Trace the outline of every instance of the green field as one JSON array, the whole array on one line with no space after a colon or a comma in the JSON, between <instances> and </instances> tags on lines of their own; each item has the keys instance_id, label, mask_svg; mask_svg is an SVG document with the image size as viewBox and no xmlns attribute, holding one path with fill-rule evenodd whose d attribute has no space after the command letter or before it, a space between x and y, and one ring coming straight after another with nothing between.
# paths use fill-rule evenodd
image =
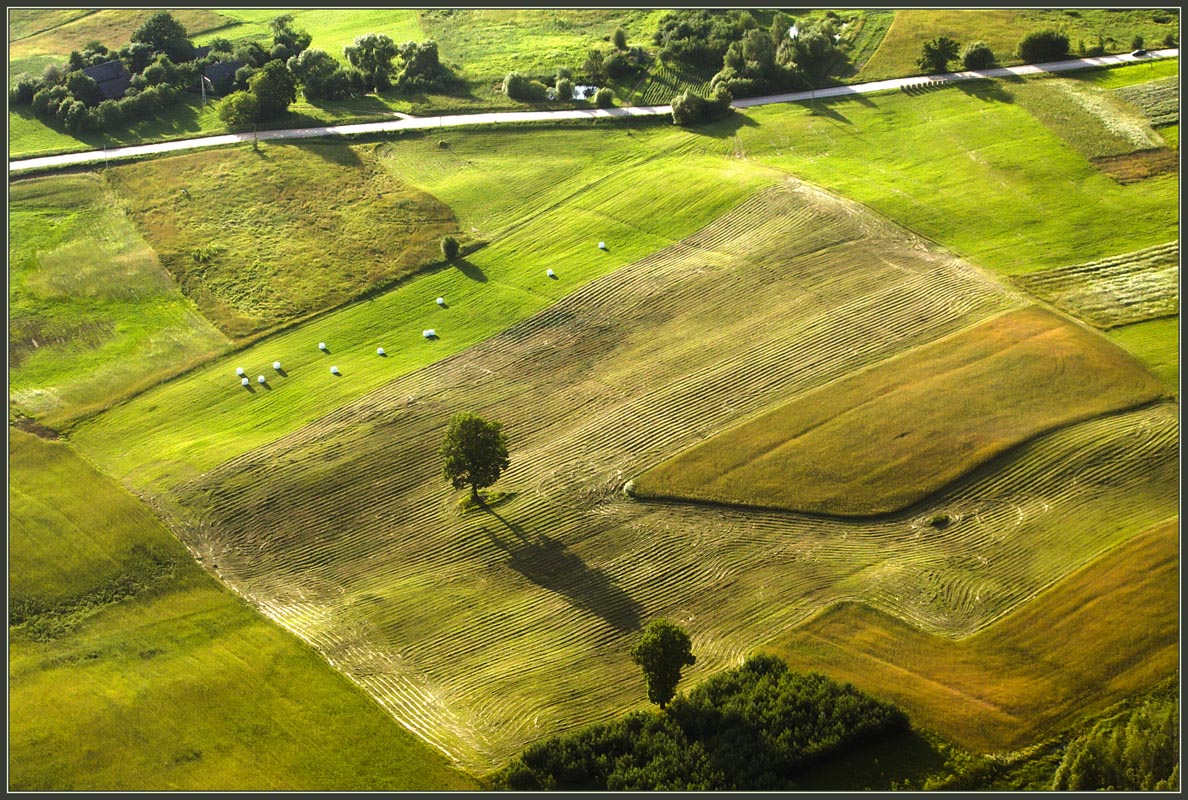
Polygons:
<instances>
[{"instance_id":1,"label":"green field","mask_svg":"<svg viewBox=\"0 0 1188 800\"><path fill-rule=\"evenodd\" d=\"M1143 35L1148 48L1162 47L1161 41L1169 33L1179 34L1179 15L1173 10L1148 9L1121 11L1098 9L1043 10L1039 9L910 9L898 11L878 49L859 73L859 79L869 81L920 73L916 63L924 42L942 35L955 39L961 45L982 40L992 49L1000 66L1021 63L1014 53L1019 42L1029 31L1054 28L1067 34L1074 58L1081 43L1088 49L1097 44L1097 35L1101 35L1106 53L1130 52L1134 35ZM960 69L958 62L954 62L953 69Z\"/></svg>"},{"instance_id":2,"label":"green field","mask_svg":"<svg viewBox=\"0 0 1188 800\"><path fill-rule=\"evenodd\" d=\"M368 696L330 668L311 648L281 630L203 572L187 551L138 500L92 469L65 444L48 442L10 428L10 515L9 789L18 791L474 789L474 783L394 723Z\"/></svg>"},{"instance_id":3,"label":"green field","mask_svg":"<svg viewBox=\"0 0 1188 800\"><path fill-rule=\"evenodd\" d=\"M1109 333L1110 338L1134 354L1170 387L1178 389L1179 320L1178 316L1147 321L1113 329Z\"/></svg>"},{"instance_id":4,"label":"green field","mask_svg":"<svg viewBox=\"0 0 1188 800\"><path fill-rule=\"evenodd\" d=\"M444 235L458 232L452 212L437 199L408 185L376 161L373 148L355 148L336 144L277 144L260 151L241 149L195 153L116 166L106 174L166 269L207 318L232 339L244 339L342 303L373 287L409 275L442 260L440 241Z\"/></svg>"},{"instance_id":5,"label":"green field","mask_svg":"<svg viewBox=\"0 0 1188 800\"><path fill-rule=\"evenodd\" d=\"M836 604L764 649L787 660L793 669L822 671L907 710L914 721L978 752L1010 751L1057 732L1067 720L1099 710L1178 671L1179 548L1177 519L1157 526L1112 549L1008 617L966 639L954 642L930 635L887 614L857 604ZM1134 624L1135 609L1142 609L1142 625Z\"/></svg>"},{"instance_id":6,"label":"green field","mask_svg":"<svg viewBox=\"0 0 1188 800\"><path fill-rule=\"evenodd\" d=\"M1114 91L1114 95L1135 106L1157 126L1178 123L1179 119L1179 83L1177 77L1169 77L1133 86L1119 88Z\"/></svg>"},{"instance_id":7,"label":"green field","mask_svg":"<svg viewBox=\"0 0 1188 800\"><path fill-rule=\"evenodd\" d=\"M1083 419L1150 402L1163 392L1160 383L1124 352L1106 340L1043 310L1028 308L1000 316L801 395L664 462L640 476L635 487L640 496L710 501L826 514L869 515L899 511L927 497L997 455L1042 432L1063 427Z\"/></svg>"},{"instance_id":8,"label":"green field","mask_svg":"<svg viewBox=\"0 0 1188 800\"><path fill-rule=\"evenodd\" d=\"M92 413L227 350L228 342L180 292L138 231L105 176L87 173L20 180L10 184L9 247L9 386L11 409L53 426Z\"/></svg>"}]
</instances>

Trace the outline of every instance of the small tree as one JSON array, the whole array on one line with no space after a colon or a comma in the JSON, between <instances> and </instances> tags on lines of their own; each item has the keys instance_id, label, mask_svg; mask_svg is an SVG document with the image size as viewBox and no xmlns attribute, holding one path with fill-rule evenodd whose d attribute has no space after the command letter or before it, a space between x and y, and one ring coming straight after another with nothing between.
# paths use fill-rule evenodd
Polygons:
<instances>
[{"instance_id":1,"label":"small tree","mask_svg":"<svg viewBox=\"0 0 1188 800\"><path fill-rule=\"evenodd\" d=\"M369 33L356 38L353 45L349 45L344 48L344 54L351 65L364 74L374 91L378 93L390 86L390 75L392 68L392 61L400 49L388 35L376 33Z\"/></svg>"},{"instance_id":2,"label":"small tree","mask_svg":"<svg viewBox=\"0 0 1188 800\"><path fill-rule=\"evenodd\" d=\"M567 102L573 99L574 86L573 81L567 78L559 78L556 82L555 89L557 100L563 102Z\"/></svg>"},{"instance_id":3,"label":"small tree","mask_svg":"<svg viewBox=\"0 0 1188 800\"><path fill-rule=\"evenodd\" d=\"M612 38L612 43L617 51L627 51L627 35L625 30L621 26L614 31Z\"/></svg>"},{"instance_id":4,"label":"small tree","mask_svg":"<svg viewBox=\"0 0 1188 800\"><path fill-rule=\"evenodd\" d=\"M603 82L606 77L604 63L604 54L599 50L595 49L591 49L583 65L583 71L591 82L597 84Z\"/></svg>"},{"instance_id":5,"label":"small tree","mask_svg":"<svg viewBox=\"0 0 1188 800\"><path fill-rule=\"evenodd\" d=\"M257 103L256 118L261 121L278 118L286 113L290 104L296 100L296 84L292 74L283 61L269 61L255 74L248 81L249 91L255 96Z\"/></svg>"},{"instance_id":6,"label":"small tree","mask_svg":"<svg viewBox=\"0 0 1188 800\"><path fill-rule=\"evenodd\" d=\"M460 412L451 417L445 439L439 452L443 460L443 476L451 481L454 488L470 487L472 500L480 501L479 490L494 483L509 463L506 438L501 429L501 423L487 421L472 413Z\"/></svg>"},{"instance_id":7,"label":"small tree","mask_svg":"<svg viewBox=\"0 0 1188 800\"><path fill-rule=\"evenodd\" d=\"M452 236L447 236L442 239L441 248L443 254L447 261L453 261L457 256L459 252L459 244L456 238Z\"/></svg>"},{"instance_id":8,"label":"small tree","mask_svg":"<svg viewBox=\"0 0 1188 800\"><path fill-rule=\"evenodd\" d=\"M241 91L232 93L224 97L219 103L217 111L220 120L232 130L245 127L257 121L258 104L255 95L248 92Z\"/></svg>"},{"instance_id":9,"label":"small tree","mask_svg":"<svg viewBox=\"0 0 1188 800\"><path fill-rule=\"evenodd\" d=\"M1131 43L1131 50L1143 49L1145 41L1143 35L1135 35Z\"/></svg>"},{"instance_id":10,"label":"small tree","mask_svg":"<svg viewBox=\"0 0 1188 800\"><path fill-rule=\"evenodd\" d=\"M131 43L142 43L151 47L153 51L166 53L176 62L192 58L193 47L187 36L184 26L166 11L159 11L151 16L130 35Z\"/></svg>"},{"instance_id":11,"label":"small tree","mask_svg":"<svg viewBox=\"0 0 1188 800\"><path fill-rule=\"evenodd\" d=\"M936 73L945 71L949 62L957 57L959 45L956 41L946 36L940 36L928 41L923 44L921 54L917 61L917 65L924 73Z\"/></svg>"},{"instance_id":12,"label":"small tree","mask_svg":"<svg viewBox=\"0 0 1188 800\"><path fill-rule=\"evenodd\" d=\"M983 42L979 41L967 44L961 54L961 61L964 68L968 70L980 70L990 68L995 62L995 57L989 46Z\"/></svg>"},{"instance_id":13,"label":"small tree","mask_svg":"<svg viewBox=\"0 0 1188 800\"><path fill-rule=\"evenodd\" d=\"M614 103L614 94L610 88L606 87L602 87L596 91L594 98L595 104L598 108L611 108Z\"/></svg>"},{"instance_id":14,"label":"small tree","mask_svg":"<svg viewBox=\"0 0 1188 800\"><path fill-rule=\"evenodd\" d=\"M1025 63L1036 63L1059 60L1069 55L1069 41L1067 36L1054 30L1041 30L1029 33L1020 41L1017 51L1018 57Z\"/></svg>"},{"instance_id":15,"label":"small tree","mask_svg":"<svg viewBox=\"0 0 1188 800\"><path fill-rule=\"evenodd\" d=\"M682 628L666 620L655 620L646 627L639 641L632 647L630 654L633 662L641 666L646 681L649 700L664 709L674 696L683 668L696 663L696 657L692 654L690 637Z\"/></svg>"}]
</instances>

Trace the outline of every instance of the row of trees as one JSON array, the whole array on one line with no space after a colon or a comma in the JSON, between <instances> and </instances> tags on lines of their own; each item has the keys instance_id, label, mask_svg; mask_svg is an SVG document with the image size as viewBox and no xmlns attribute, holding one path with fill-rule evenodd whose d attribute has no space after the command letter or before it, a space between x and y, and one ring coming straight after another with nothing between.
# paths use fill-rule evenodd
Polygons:
<instances>
[{"instance_id":1,"label":"row of trees","mask_svg":"<svg viewBox=\"0 0 1188 800\"><path fill-rule=\"evenodd\" d=\"M959 43L948 36L938 36L924 43L917 65L923 73L937 73L947 71L952 60L959 60L963 68L969 70L981 70L993 66L997 60L989 46L980 41L970 43L958 52ZM1025 63L1041 63L1065 59L1072 56L1069 39L1065 33L1051 29L1030 32L1021 39L1016 49L1016 56ZM1101 55L1106 52L1100 36L1097 45L1087 50L1082 41L1078 49L1079 55ZM1131 43L1132 49L1142 48L1144 42L1142 36L1136 36Z\"/></svg>"},{"instance_id":2,"label":"row of trees","mask_svg":"<svg viewBox=\"0 0 1188 800\"><path fill-rule=\"evenodd\" d=\"M774 656L755 656L736 669L711 677L684 697L677 697L663 712L642 712L532 745L493 778L496 788L519 790L562 789L691 791L784 790L796 788L797 775L812 764L907 727L908 719L902 711L816 673L796 673Z\"/></svg>"}]
</instances>

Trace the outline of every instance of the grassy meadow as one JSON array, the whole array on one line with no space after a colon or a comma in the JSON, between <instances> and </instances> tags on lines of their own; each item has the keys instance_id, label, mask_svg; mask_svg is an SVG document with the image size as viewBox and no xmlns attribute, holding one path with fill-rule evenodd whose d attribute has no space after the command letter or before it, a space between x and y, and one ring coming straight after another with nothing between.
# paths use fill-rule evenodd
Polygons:
<instances>
[{"instance_id":1,"label":"grassy meadow","mask_svg":"<svg viewBox=\"0 0 1188 800\"><path fill-rule=\"evenodd\" d=\"M961 45L982 40L992 49L999 65L1021 64L1015 53L1018 43L1029 31L1053 28L1067 34L1074 57L1082 43L1087 48L1094 47L1100 34L1106 53L1130 52L1134 35L1143 35L1147 48L1159 48L1168 33L1179 34L1179 16L1173 9L1140 9L1121 11L1110 9L1074 9L1052 10L1020 8L1010 9L910 9L898 10L878 48L857 75L860 80L868 81L919 74L916 64L924 42L942 35L955 39Z\"/></svg>"},{"instance_id":2,"label":"grassy meadow","mask_svg":"<svg viewBox=\"0 0 1188 800\"><path fill-rule=\"evenodd\" d=\"M179 542L141 502L80 459L66 443L46 441L10 428L9 788L16 791L473 789L474 783L401 728L356 686L330 668L313 649L280 629L206 574Z\"/></svg>"},{"instance_id":3,"label":"grassy meadow","mask_svg":"<svg viewBox=\"0 0 1188 800\"><path fill-rule=\"evenodd\" d=\"M279 144L257 151L247 148L195 153L116 166L107 172L109 182L125 203L163 265L208 319L232 339L241 340L342 303L375 286L409 275L441 260L440 238L458 231L451 210L431 195L410 186L375 161L372 150L333 144Z\"/></svg>"},{"instance_id":4,"label":"grassy meadow","mask_svg":"<svg viewBox=\"0 0 1188 800\"><path fill-rule=\"evenodd\" d=\"M1178 518L1156 526L1111 549L1016 612L969 637L956 642L927 634L895 617L858 604L836 604L763 649L785 658L793 669L822 671L907 710L913 721L979 753L1015 750L1058 731L1070 719L1097 711L1178 671L1179 573ZM1143 609L1143 624L1134 624L1134 609Z\"/></svg>"},{"instance_id":5,"label":"grassy meadow","mask_svg":"<svg viewBox=\"0 0 1188 800\"><path fill-rule=\"evenodd\" d=\"M9 387L12 411L37 418L43 424L56 426L92 413L227 350L230 343L177 288L137 229L107 178L90 172L20 180L9 184Z\"/></svg>"},{"instance_id":6,"label":"grassy meadow","mask_svg":"<svg viewBox=\"0 0 1188 800\"><path fill-rule=\"evenodd\" d=\"M711 501L827 514L868 515L897 512L927 497L997 455L1042 432L1154 400L1164 391L1160 382L1112 342L1034 307L1002 315L801 395L665 461L637 478L636 490L641 496Z\"/></svg>"},{"instance_id":7,"label":"grassy meadow","mask_svg":"<svg viewBox=\"0 0 1188 800\"><path fill-rule=\"evenodd\" d=\"M1171 388L1178 393L1179 381L1178 359L1179 351L1179 315L1142 322L1109 330L1109 337L1126 349L1134 354Z\"/></svg>"}]
</instances>

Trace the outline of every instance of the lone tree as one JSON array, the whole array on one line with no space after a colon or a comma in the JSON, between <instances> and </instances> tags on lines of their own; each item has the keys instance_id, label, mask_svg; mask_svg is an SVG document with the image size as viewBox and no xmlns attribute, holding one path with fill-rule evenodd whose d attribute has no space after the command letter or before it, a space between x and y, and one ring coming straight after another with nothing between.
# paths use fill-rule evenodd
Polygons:
<instances>
[{"instance_id":1,"label":"lone tree","mask_svg":"<svg viewBox=\"0 0 1188 800\"><path fill-rule=\"evenodd\" d=\"M949 62L958 56L959 43L954 40L942 35L923 43L921 54L917 61L917 65L924 73L936 73L945 71Z\"/></svg>"},{"instance_id":2,"label":"lone tree","mask_svg":"<svg viewBox=\"0 0 1188 800\"><path fill-rule=\"evenodd\" d=\"M695 664L697 658L692 654L690 637L682 628L666 620L655 620L646 627L641 638L630 651L631 659L642 668L647 686L649 700L664 709L674 697L683 667Z\"/></svg>"},{"instance_id":3,"label":"lone tree","mask_svg":"<svg viewBox=\"0 0 1188 800\"><path fill-rule=\"evenodd\" d=\"M441 249L443 254L447 261L453 261L458 255L460 247L456 238L452 236L445 236L441 242Z\"/></svg>"},{"instance_id":4,"label":"lone tree","mask_svg":"<svg viewBox=\"0 0 1188 800\"><path fill-rule=\"evenodd\" d=\"M470 487L472 500L480 502L478 490L494 483L509 463L506 438L501 429L501 423L489 422L470 412L460 412L451 417L446 437L439 451L443 461L443 476L451 481L454 488Z\"/></svg>"}]
</instances>

